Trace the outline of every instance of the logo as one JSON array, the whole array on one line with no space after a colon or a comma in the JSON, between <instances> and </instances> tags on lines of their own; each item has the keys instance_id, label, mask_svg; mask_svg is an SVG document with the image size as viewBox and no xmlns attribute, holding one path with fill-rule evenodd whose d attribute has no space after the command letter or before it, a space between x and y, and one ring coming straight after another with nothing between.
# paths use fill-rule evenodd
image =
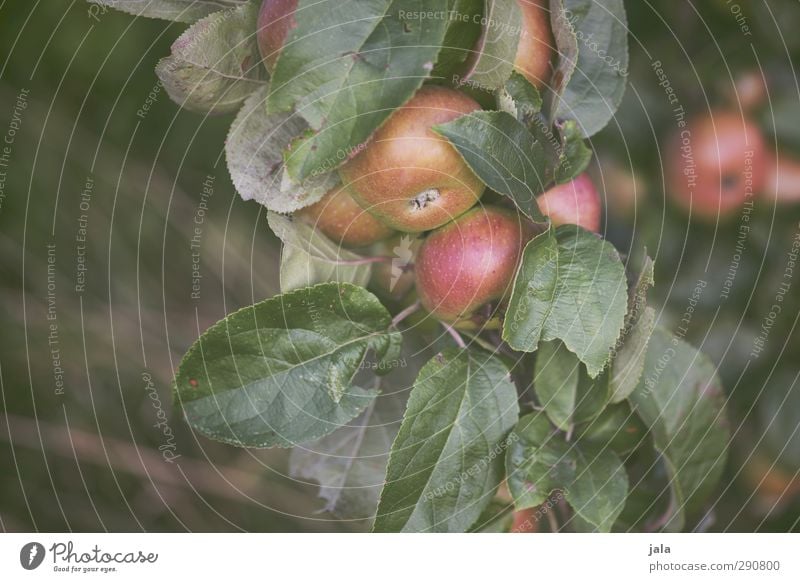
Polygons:
<instances>
[{"instance_id":1,"label":"logo","mask_svg":"<svg viewBox=\"0 0 800 582\"><path fill-rule=\"evenodd\" d=\"M45 549L43 545L37 542L29 542L23 546L20 552L20 562L23 568L27 570L33 570L40 566L45 557Z\"/></svg>"},{"instance_id":2,"label":"logo","mask_svg":"<svg viewBox=\"0 0 800 582\"><path fill-rule=\"evenodd\" d=\"M407 235L403 235L398 246L392 248L395 255L391 262L391 277L389 291L393 291L395 286L401 277L406 271L413 258L412 241L411 237Z\"/></svg>"}]
</instances>

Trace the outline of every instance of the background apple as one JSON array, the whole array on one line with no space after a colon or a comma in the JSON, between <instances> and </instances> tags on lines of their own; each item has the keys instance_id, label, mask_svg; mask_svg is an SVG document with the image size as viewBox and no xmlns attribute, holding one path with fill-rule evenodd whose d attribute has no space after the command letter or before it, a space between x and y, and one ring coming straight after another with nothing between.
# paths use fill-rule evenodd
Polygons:
<instances>
[{"instance_id":1,"label":"background apple","mask_svg":"<svg viewBox=\"0 0 800 582\"><path fill-rule=\"evenodd\" d=\"M431 130L432 126L448 122L480 108L477 102L457 90L435 86L426 86L419 90L413 98L393 113L386 123L376 132L363 150L341 168L340 175L355 200L393 228L407 232L419 232L434 229L452 220L473 206L483 193L484 185L449 142Z\"/></svg>"},{"instance_id":2,"label":"background apple","mask_svg":"<svg viewBox=\"0 0 800 582\"><path fill-rule=\"evenodd\" d=\"M766 161L765 180L763 190L768 199L774 199L777 204L800 202L800 162L784 156L775 157L769 156Z\"/></svg>"},{"instance_id":3,"label":"background apple","mask_svg":"<svg viewBox=\"0 0 800 582\"><path fill-rule=\"evenodd\" d=\"M601 223L601 203L600 196L591 179L587 173L583 173L573 180L569 182L555 186L538 197L537 202L542 213L549 218L554 225L574 224L593 232L599 232Z\"/></svg>"},{"instance_id":4,"label":"background apple","mask_svg":"<svg viewBox=\"0 0 800 582\"><path fill-rule=\"evenodd\" d=\"M691 120L686 129L669 142L667 154L668 193L677 204L700 218L711 219L731 214L743 206L747 198L758 193L764 184L766 173L766 149L763 136L759 128L738 112L718 111Z\"/></svg>"}]
</instances>

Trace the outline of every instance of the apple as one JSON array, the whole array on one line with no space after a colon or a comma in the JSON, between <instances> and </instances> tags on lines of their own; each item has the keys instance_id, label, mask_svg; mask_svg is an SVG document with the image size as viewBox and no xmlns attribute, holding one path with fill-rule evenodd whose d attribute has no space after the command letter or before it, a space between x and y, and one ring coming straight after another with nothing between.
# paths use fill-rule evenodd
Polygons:
<instances>
[{"instance_id":1,"label":"apple","mask_svg":"<svg viewBox=\"0 0 800 582\"><path fill-rule=\"evenodd\" d=\"M600 196L588 173L582 173L572 181L554 186L538 197L537 201L540 210L555 225L574 224L592 232L599 232L601 223L601 203Z\"/></svg>"},{"instance_id":2,"label":"apple","mask_svg":"<svg viewBox=\"0 0 800 582\"><path fill-rule=\"evenodd\" d=\"M539 511L537 507L513 511L513 518L510 533L536 533L539 531L537 511Z\"/></svg>"},{"instance_id":3,"label":"apple","mask_svg":"<svg viewBox=\"0 0 800 582\"><path fill-rule=\"evenodd\" d=\"M357 202L394 229L406 232L420 232L434 229L452 220L472 207L483 193L484 185L449 142L431 130L432 126L442 124L481 108L473 99L453 89L436 86L425 86L418 91L412 99L395 111L366 144L360 152L340 168L340 174L348 190Z\"/></svg>"},{"instance_id":4,"label":"apple","mask_svg":"<svg viewBox=\"0 0 800 582\"><path fill-rule=\"evenodd\" d=\"M550 77L550 63L552 51L554 44L550 23L550 13L547 0L516 0L522 12L521 32L514 63L515 69L519 72L532 84L540 88L546 85Z\"/></svg>"},{"instance_id":5,"label":"apple","mask_svg":"<svg viewBox=\"0 0 800 582\"><path fill-rule=\"evenodd\" d=\"M347 191L341 188L335 188L323 196L323 198L314 204L300 210L294 214L315 227L333 241L347 247L362 247L367 246L390 237L396 232L376 218L356 203Z\"/></svg>"},{"instance_id":6,"label":"apple","mask_svg":"<svg viewBox=\"0 0 800 582\"><path fill-rule=\"evenodd\" d=\"M668 144L667 159L667 185L669 194L674 202L699 218L712 220L732 214L742 207L748 199L760 191L767 175L765 141L759 128L738 112L718 111L690 120L685 128Z\"/></svg>"},{"instance_id":7,"label":"apple","mask_svg":"<svg viewBox=\"0 0 800 582\"><path fill-rule=\"evenodd\" d=\"M800 202L800 162L784 156L773 157L769 156L766 163L767 169L763 191L768 197L772 197L777 204L788 203L796 203Z\"/></svg>"},{"instance_id":8,"label":"apple","mask_svg":"<svg viewBox=\"0 0 800 582\"><path fill-rule=\"evenodd\" d=\"M272 72L288 35L291 30L296 27L296 22L293 16L299 0L264 0L259 11L257 23L257 40L260 52L268 71Z\"/></svg>"},{"instance_id":9,"label":"apple","mask_svg":"<svg viewBox=\"0 0 800 582\"><path fill-rule=\"evenodd\" d=\"M470 329L481 326L491 319L493 313L477 314L478 309L495 301L500 302L509 295L524 246L534 233L534 225L515 212L500 207L482 206L469 211L452 222L430 233L420 247L415 264L416 287L422 306L436 318L461 329Z\"/></svg>"}]
</instances>

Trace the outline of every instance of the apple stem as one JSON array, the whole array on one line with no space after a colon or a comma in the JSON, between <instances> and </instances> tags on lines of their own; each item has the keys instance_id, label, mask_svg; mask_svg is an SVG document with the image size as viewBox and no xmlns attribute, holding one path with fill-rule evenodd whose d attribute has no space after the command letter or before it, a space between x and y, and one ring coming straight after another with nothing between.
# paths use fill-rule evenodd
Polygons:
<instances>
[{"instance_id":1,"label":"apple stem","mask_svg":"<svg viewBox=\"0 0 800 582\"><path fill-rule=\"evenodd\" d=\"M419 310L421 302L417 301L401 311L392 319L391 326L396 328L400 322L401 322L409 316Z\"/></svg>"},{"instance_id":2,"label":"apple stem","mask_svg":"<svg viewBox=\"0 0 800 582\"><path fill-rule=\"evenodd\" d=\"M430 188L418 194L413 198L411 200L411 205L416 210L424 209L429 203L438 199L441 195L439 190L435 188Z\"/></svg>"},{"instance_id":3,"label":"apple stem","mask_svg":"<svg viewBox=\"0 0 800 582\"><path fill-rule=\"evenodd\" d=\"M451 325L443 324L447 332L449 333L456 343L461 349L466 349L466 345L462 337Z\"/></svg>"},{"instance_id":4,"label":"apple stem","mask_svg":"<svg viewBox=\"0 0 800 582\"><path fill-rule=\"evenodd\" d=\"M392 257L380 256L374 256L372 257L364 257L359 259L349 260L342 260L338 261L339 265L353 266L376 263L387 263L392 261Z\"/></svg>"}]
</instances>

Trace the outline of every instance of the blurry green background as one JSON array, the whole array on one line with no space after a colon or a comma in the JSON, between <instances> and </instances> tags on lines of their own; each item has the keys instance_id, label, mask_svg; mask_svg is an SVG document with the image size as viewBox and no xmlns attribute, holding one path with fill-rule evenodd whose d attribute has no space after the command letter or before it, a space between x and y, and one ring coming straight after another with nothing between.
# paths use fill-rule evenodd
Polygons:
<instances>
[{"instance_id":1,"label":"blurry green background","mask_svg":"<svg viewBox=\"0 0 800 582\"><path fill-rule=\"evenodd\" d=\"M279 248L258 205L239 201L225 169L223 146L231 116L208 118L179 110L159 87L153 68L185 26L92 9L82 0L0 0L0 136L17 124L0 197L0 394L0 529L7 531L113 530L132 531L349 531L363 529L363 524L337 521L323 513L314 487L287 478L287 452L240 450L194 437L171 408L170 383L179 358L201 331L230 311L277 293ZM685 336L715 359L730 398L729 414L734 440L726 474L701 528L713 531L797 531L800 500L788 490L778 496L766 485L797 476L800 465L800 342L796 328L800 305L800 278L793 284L760 358L749 355L782 277L793 237L800 231L800 208L777 208L769 199L760 200L729 299L721 301L720 290L735 254L739 223L698 225L669 204L662 180L663 144L675 123L650 63L660 59L688 112L701 112L721 103L738 73L762 69L770 82L770 101L758 114L774 148L800 159L800 93L793 65L800 56L800 6L795 0L741 1L752 36L744 36L727 1L628 2L632 65L628 93L617 117L592 143L603 163L597 174L607 199L606 235L626 254L645 245L657 263L656 299L665 321L680 321L699 278L707 282ZM200 299L191 299L193 264L202 274ZM201 218L198 263L192 257L196 218ZM214 183L206 212L199 206L205 182ZM54 378L54 356L63 372L63 391ZM89 207L80 206L90 181ZM637 196L625 195L634 178ZM79 276L85 276L85 288L76 291Z\"/></svg>"}]
</instances>

